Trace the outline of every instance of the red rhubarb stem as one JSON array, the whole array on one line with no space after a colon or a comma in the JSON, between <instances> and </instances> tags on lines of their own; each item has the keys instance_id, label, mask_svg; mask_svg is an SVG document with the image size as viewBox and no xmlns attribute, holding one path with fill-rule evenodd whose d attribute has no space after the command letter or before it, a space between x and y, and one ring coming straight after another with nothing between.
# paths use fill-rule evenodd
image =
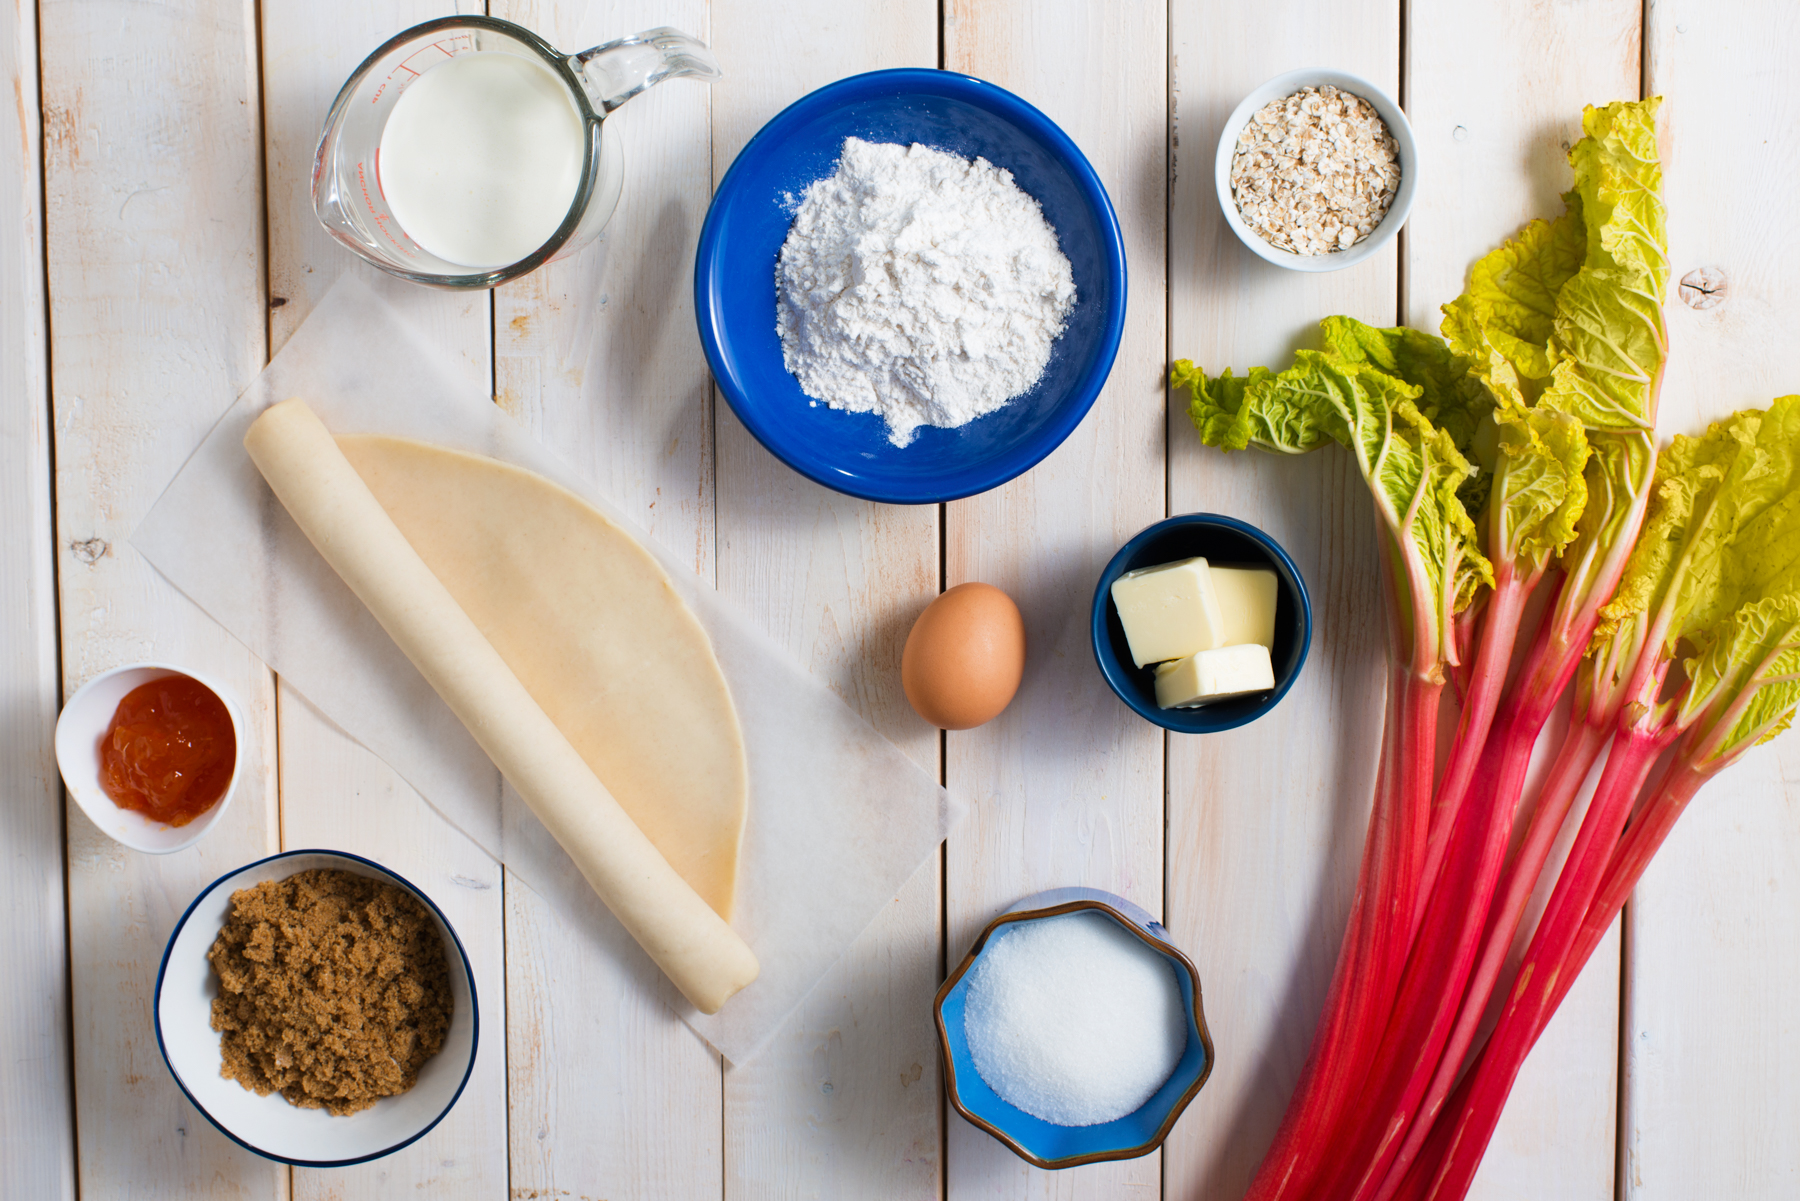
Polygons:
<instances>
[{"instance_id":1,"label":"red rhubarb stem","mask_svg":"<svg viewBox=\"0 0 1800 1201\"><path fill-rule=\"evenodd\" d=\"M1379 1031L1388 1019L1409 947L1416 889L1425 848L1436 746L1436 719L1444 680L1438 648L1429 635L1433 613L1408 566L1417 549L1385 532L1384 581L1390 625L1391 655L1381 757L1375 799L1350 918L1312 1046L1280 1127L1252 1182L1245 1201L1296 1201L1307 1196L1322 1165L1321 1148L1355 1101L1370 1070Z\"/></svg>"},{"instance_id":2,"label":"red rhubarb stem","mask_svg":"<svg viewBox=\"0 0 1800 1201\"><path fill-rule=\"evenodd\" d=\"M1273 1143L1263 1157L1245 1200L1270 1201L1298 1195L1310 1164L1307 1152L1314 1144L1316 1132L1335 1118L1333 1103L1356 1084L1366 1066L1357 1063L1350 1037L1353 1019L1366 1006L1365 995L1371 988L1367 970L1378 934L1371 905L1379 884L1389 873L1397 849L1394 838L1398 788L1394 748L1400 724L1398 690L1390 686L1375 791L1357 885L1340 951L1308 1055Z\"/></svg>"},{"instance_id":3,"label":"red rhubarb stem","mask_svg":"<svg viewBox=\"0 0 1800 1201\"><path fill-rule=\"evenodd\" d=\"M1438 1157L1430 1153L1431 1142L1443 1148L1425 1194L1439 1201L1460 1201L1467 1193L1524 1059L1581 965L1571 958L1643 782L1671 734L1635 726L1622 731L1615 741L1600 782L1494 1032L1468 1077L1466 1097L1438 1123L1413 1172L1431 1168Z\"/></svg>"},{"instance_id":4,"label":"red rhubarb stem","mask_svg":"<svg viewBox=\"0 0 1800 1201\"><path fill-rule=\"evenodd\" d=\"M1454 820L1465 799L1489 737L1504 686L1521 617L1537 575L1523 581L1510 565L1496 565L1497 578L1483 616L1473 671L1465 694L1457 734L1433 803L1414 925L1415 933L1423 919L1424 908L1441 870Z\"/></svg>"},{"instance_id":5,"label":"red rhubarb stem","mask_svg":"<svg viewBox=\"0 0 1800 1201\"><path fill-rule=\"evenodd\" d=\"M1397 668L1390 673L1383 753L1356 895L1326 1001L1301 1077L1271 1148L1264 1157L1246 1198L1256 1201L1306 1197L1319 1165L1319 1150L1361 1088L1371 1066L1375 1045L1365 1032L1386 1022L1406 953L1412 899L1404 882L1415 878L1421 854L1435 740L1435 717L1442 686Z\"/></svg>"},{"instance_id":6,"label":"red rhubarb stem","mask_svg":"<svg viewBox=\"0 0 1800 1201\"><path fill-rule=\"evenodd\" d=\"M1492 742L1476 776L1479 781L1456 819L1443 872L1403 976L1392 1018L1384 1028L1374 1060L1376 1071L1359 1095L1358 1105L1330 1141L1333 1174L1319 1197L1342 1198L1368 1196L1380 1186L1437 1065L1455 1015L1455 1006L1442 1003L1444 997L1459 996L1472 962L1486 907L1480 900L1446 904L1445 896L1480 898L1498 876L1507 840L1490 834L1504 794L1516 795L1523 782L1523 766L1505 762Z\"/></svg>"},{"instance_id":7,"label":"red rhubarb stem","mask_svg":"<svg viewBox=\"0 0 1800 1201\"><path fill-rule=\"evenodd\" d=\"M1570 730L1545 781L1526 836L1512 862L1504 870L1495 909L1490 915L1481 948L1456 1020L1433 1075L1382 1186L1373 1194L1375 1201L1389 1201L1397 1191L1405 1173L1422 1148L1436 1118L1450 1096L1467 1053L1473 1045L1484 1014L1534 890L1576 796L1610 736L1610 722L1601 728L1582 721Z\"/></svg>"},{"instance_id":8,"label":"red rhubarb stem","mask_svg":"<svg viewBox=\"0 0 1800 1201\"><path fill-rule=\"evenodd\" d=\"M1699 770L1678 763L1669 773L1637 819L1630 824L1613 855L1596 896L1584 921L1569 959L1577 971L1592 954L1632 894L1644 871L1697 791L1716 772ZM1574 972L1561 982L1553 1005L1559 1004L1573 984Z\"/></svg>"},{"instance_id":9,"label":"red rhubarb stem","mask_svg":"<svg viewBox=\"0 0 1800 1201\"><path fill-rule=\"evenodd\" d=\"M1556 982L1553 1000L1531 1043L1537 1040L1630 896L1652 858L1697 790L1716 772L1716 768L1703 771L1678 763L1659 782L1637 819L1631 822L1608 864L1603 882L1580 925L1580 930ZM1395 1201L1421 1201L1436 1194L1429 1191L1450 1151L1450 1121L1435 1124L1423 1150L1395 1196ZM1453 1114L1463 1111L1470 1100L1476 1072L1471 1071L1462 1080L1446 1109Z\"/></svg>"},{"instance_id":10,"label":"red rhubarb stem","mask_svg":"<svg viewBox=\"0 0 1800 1201\"><path fill-rule=\"evenodd\" d=\"M1377 1037L1376 1074L1360 1092L1355 1108L1331 1137L1323 1197L1369 1198L1381 1187L1438 1066L1473 964L1493 893L1502 867L1533 744L1556 701L1515 687L1508 692L1475 770L1473 786L1452 822L1445 861L1416 936L1390 1019ZM1548 621L1537 629L1520 680L1547 674L1546 660L1560 645Z\"/></svg>"}]
</instances>

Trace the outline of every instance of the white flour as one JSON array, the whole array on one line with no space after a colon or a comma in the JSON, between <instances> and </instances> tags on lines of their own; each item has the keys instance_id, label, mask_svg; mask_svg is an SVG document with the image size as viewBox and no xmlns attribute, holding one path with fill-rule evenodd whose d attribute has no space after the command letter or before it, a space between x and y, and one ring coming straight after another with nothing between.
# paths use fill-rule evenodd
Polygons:
<instances>
[{"instance_id":1,"label":"white flour","mask_svg":"<svg viewBox=\"0 0 1800 1201\"><path fill-rule=\"evenodd\" d=\"M809 185L778 259L778 327L786 365L807 395L836 409L881 414L895 446L908 446L921 424L954 429L997 409L1038 382L1075 299L1071 268L1037 202L1017 187L1010 172L919 145L876 144L853 138L845 140L836 174Z\"/></svg>"}]
</instances>

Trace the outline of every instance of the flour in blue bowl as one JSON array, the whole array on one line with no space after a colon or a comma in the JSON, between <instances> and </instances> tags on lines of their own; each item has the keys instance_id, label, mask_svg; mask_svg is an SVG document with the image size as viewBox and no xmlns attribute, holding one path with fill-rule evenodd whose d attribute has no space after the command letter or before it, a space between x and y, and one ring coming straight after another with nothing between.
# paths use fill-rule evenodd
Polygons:
<instances>
[{"instance_id":1,"label":"flour in blue bowl","mask_svg":"<svg viewBox=\"0 0 1800 1201\"><path fill-rule=\"evenodd\" d=\"M911 147L847 138L834 174L811 184L801 199L777 264L777 326L786 365L815 404L883 416L891 443L907 447L921 426L959 428L1031 389L1041 376L1077 297L1071 267L1037 201L1018 187L1010 173L980 158L970 160L914 143Z\"/></svg>"}]
</instances>

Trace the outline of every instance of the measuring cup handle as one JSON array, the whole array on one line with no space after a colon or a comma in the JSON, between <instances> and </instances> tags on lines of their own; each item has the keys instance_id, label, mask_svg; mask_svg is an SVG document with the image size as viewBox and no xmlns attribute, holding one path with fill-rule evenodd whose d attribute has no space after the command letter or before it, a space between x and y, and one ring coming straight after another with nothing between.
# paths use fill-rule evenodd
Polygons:
<instances>
[{"instance_id":1,"label":"measuring cup handle","mask_svg":"<svg viewBox=\"0 0 1800 1201\"><path fill-rule=\"evenodd\" d=\"M583 80L593 101L609 113L632 97L665 80L684 76L713 81L722 76L716 61L705 44L672 28L659 27L601 45L572 56L571 65Z\"/></svg>"}]
</instances>

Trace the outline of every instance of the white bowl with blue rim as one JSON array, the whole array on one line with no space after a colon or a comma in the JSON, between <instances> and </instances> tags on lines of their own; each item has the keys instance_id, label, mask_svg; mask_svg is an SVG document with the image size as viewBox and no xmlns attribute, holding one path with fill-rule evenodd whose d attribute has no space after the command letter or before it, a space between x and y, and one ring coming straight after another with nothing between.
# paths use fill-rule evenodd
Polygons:
<instances>
[{"instance_id":1,"label":"white bowl with blue rim","mask_svg":"<svg viewBox=\"0 0 1800 1201\"><path fill-rule=\"evenodd\" d=\"M1038 1168L1055 1169L1144 1155L1158 1148L1208 1078L1213 1064L1213 1046L1204 1019L1198 970L1151 914L1122 897L1093 888L1069 887L1038 893L1021 900L987 926L939 990L934 1007L948 1100L957 1113ZM1054 1125L1013 1105L1001 1097L975 1069L963 1025L971 969L995 935L1011 925L1084 910L1094 910L1116 922L1170 962L1180 989L1188 1031L1186 1048L1172 1073L1155 1094L1135 1111L1109 1122L1081 1127Z\"/></svg>"},{"instance_id":2,"label":"white bowl with blue rim","mask_svg":"<svg viewBox=\"0 0 1800 1201\"><path fill-rule=\"evenodd\" d=\"M449 922L430 897L396 873L358 855L322 850L297 850L279 854L227 873L200 892L177 924L165 951L155 990L154 1021L159 1047L176 1082L196 1108L226 1136L252 1153L301 1167L342 1167L377 1159L406 1147L434 1128L457 1102L473 1070L478 1042L480 1016L469 957ZM211 1005L219 983L206 956L229 915L232 892L309 870L339 870L397 885L419 900L440 930L451 985L453 1013L443 1048L423 1065L413 1088L352 1115L293 1106L278 1093L261 1096L222 1074L221 1034L211 1028Z\"/></svg>"}]
</instances>

